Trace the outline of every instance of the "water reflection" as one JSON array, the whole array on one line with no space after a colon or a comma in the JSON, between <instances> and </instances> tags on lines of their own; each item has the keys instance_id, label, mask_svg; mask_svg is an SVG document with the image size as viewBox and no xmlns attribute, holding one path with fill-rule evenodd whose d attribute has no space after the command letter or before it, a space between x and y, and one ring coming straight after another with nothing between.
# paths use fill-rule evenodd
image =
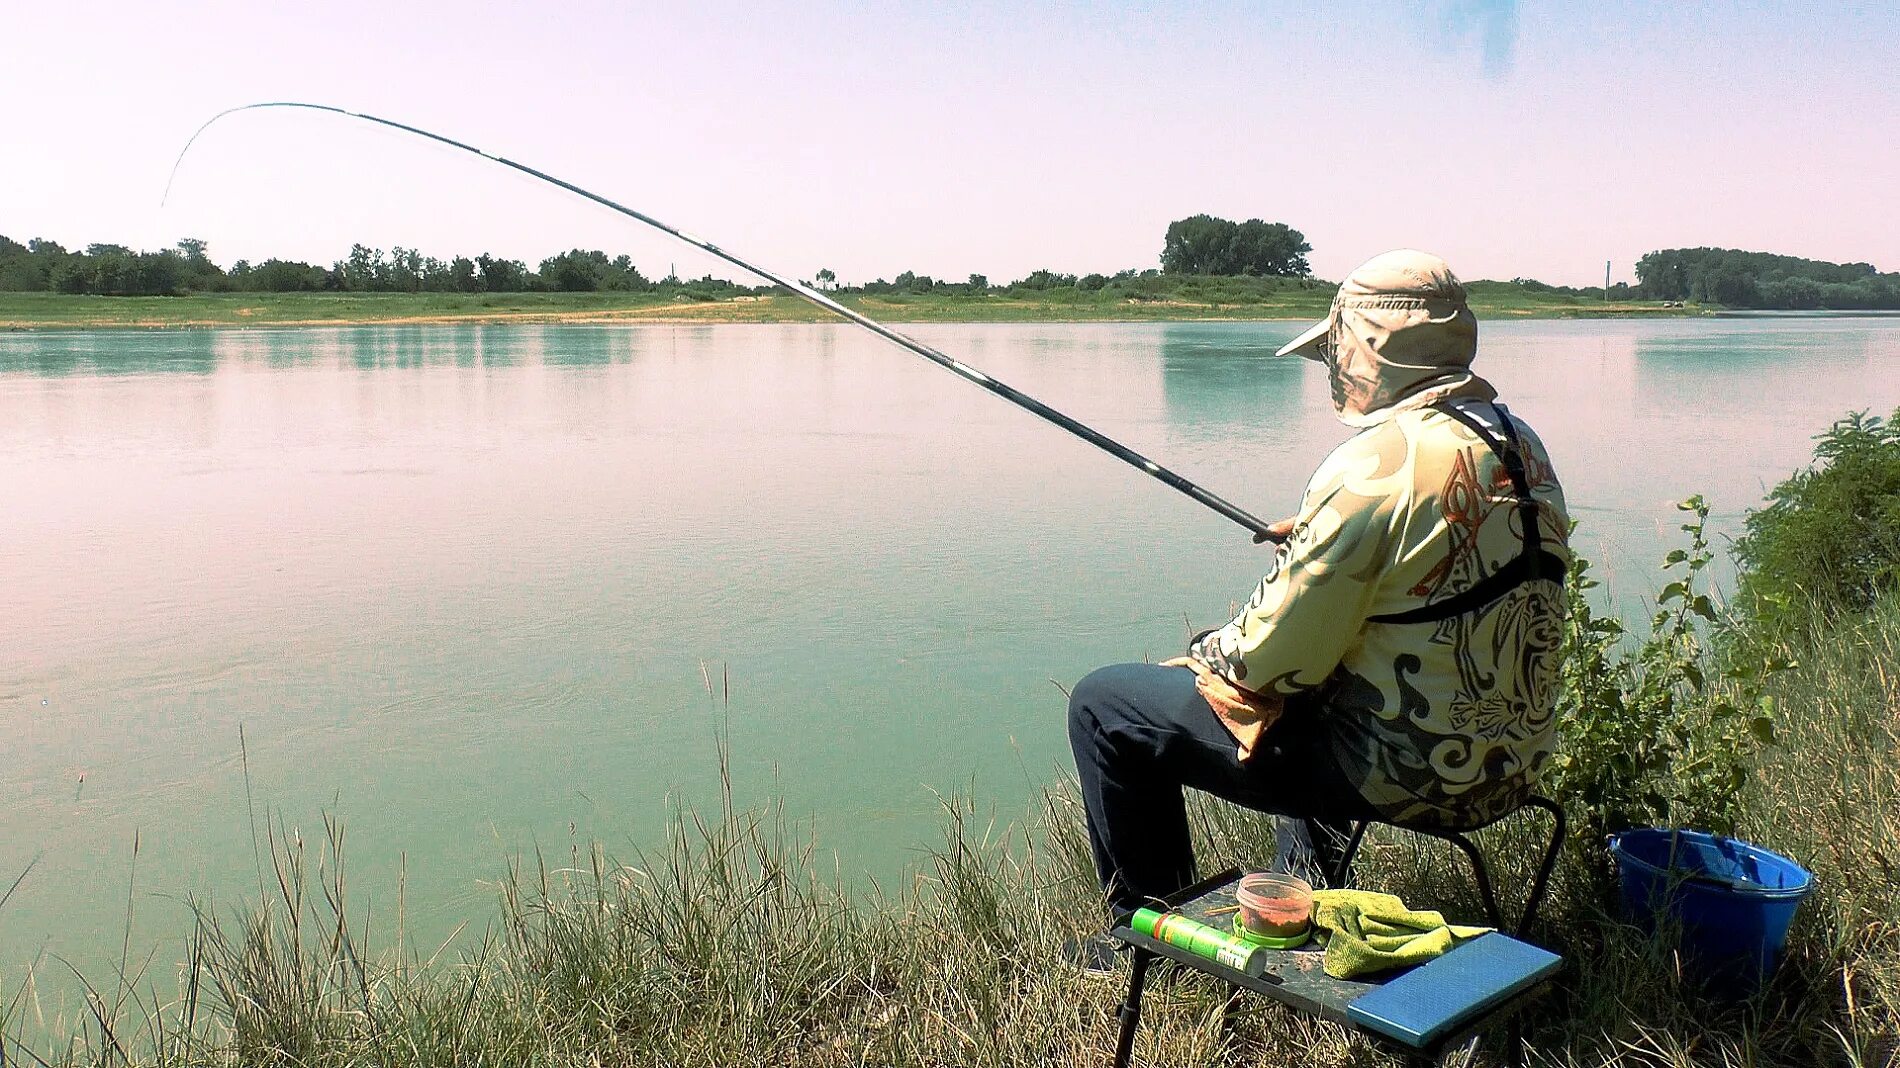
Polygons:
<instances>
[{"instance_id":1,"label":"water reflection","mask_svg":"<svg viewBox=\"0 0 1900 1068\"><path fill-rule=\"evenodd\" d=\"M1739 327L1725 319L1718 328L1692 335L1648 335L1635 339L1633 383L1637 402L1645 413L1708 419L1715 418L1756 423L1763 408L1791 404L1799 411L1806 400L1820 401L1843 412L1854 403L1853 395L1815 396L1814 383L1851 377L1872 351L1874 332L1850 322L1768 320Z\"/></svg>"},{"instance_id":2,"label":"water reflection","mask_svg":"<svg viewBox=\"0 0 1900 1068\"><path fill-rule=\"evenodd\" d=\"M0 333L0 374L23 374L51 377L75 375L117 375L161 373L208 374L215 368L218 359L215 349L220 332L198 331L110 332L51 332Z\"/></svg>"},{"instance_id":3,"label":"water reflection","mask_svg":"<svg viewBox=\"0 0 1900 1068\"><path fill-rule=\"evenodd\" d=\"M549 344L542 353L542 362L552 366L602 366L630 362L638 357L641 340L646 336L640 332L602 325L562 327L548 335Z\"/></svg>"},{"instance_id":4,"label":"water reflection","mask_svg":"<svg viewBox=\"0 0 1900 1068\"><path fill-rule=\"evenodd\" d=\"M552 366L606 366L634 361L653 335L640 329L592 324L499 326L402 325L296 329L230 329L195 331L14 333L0 336L0 374L54 377L77 375L208 374L225 365L243 369L285 371L346 365L361 371L402 370L451 367L466 370L537 364ZM703 345L709 343L711 326L679 327L671 344ZM827 333L819 346L822 352L832 344Z\"/></svg>"},{"instance_id":5,"label":"water reflection","mask_svg":"<svg viewBox=\"0 0 1900 1068\"><path fill-rule=\"evenodd\" d=\"M1187 426L1221 425L1230 428L1261 424L1282 425L1301 414L1304 360L1275 358L1272 354L1281 342L1278 331L1268 332L1251 323L1175 323L1162 326L1159 352L1169 416Z\"/></svg>"}]
</instances>

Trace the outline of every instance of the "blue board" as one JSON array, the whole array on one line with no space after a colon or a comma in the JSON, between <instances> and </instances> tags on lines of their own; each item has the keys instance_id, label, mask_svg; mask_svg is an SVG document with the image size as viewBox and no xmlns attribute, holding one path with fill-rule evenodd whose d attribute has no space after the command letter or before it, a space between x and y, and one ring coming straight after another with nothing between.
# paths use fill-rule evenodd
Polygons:
<instances>
[{"instance_id":1,"label":"blue board","mask_svg":"<svg viewBox=\"0 0 1900 1068\"><path fill-rule=\"evenodd\" d=\"M1559 956L1496 932L1479 937L1356 998L1345 1007L1349 1018L1360 1026L1416 1048L1425 1047L1499 1003L1555 974L1563 966Z\"/></svg>"}]
</instances>

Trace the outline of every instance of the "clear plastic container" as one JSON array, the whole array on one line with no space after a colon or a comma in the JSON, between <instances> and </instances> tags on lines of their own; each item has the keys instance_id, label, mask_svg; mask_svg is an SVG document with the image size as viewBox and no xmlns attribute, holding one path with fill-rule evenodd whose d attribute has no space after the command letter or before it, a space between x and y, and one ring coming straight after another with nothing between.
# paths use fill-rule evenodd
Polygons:
<instances>
[{"instance_id":1,"label":"clear plastic container","mask_svg":"<svg viewBox=\"0 0 1900 1068\"><path fill-rule=\"evenodd\" d=\"M1303 936L1310 928L1314 893L1308 883L1294 876L1276 873L1255 873L1243 876L1236 887L1236 897L1239 908L1235 926L1243 934L1279 939Z\"/></svg>"}]
</instances>

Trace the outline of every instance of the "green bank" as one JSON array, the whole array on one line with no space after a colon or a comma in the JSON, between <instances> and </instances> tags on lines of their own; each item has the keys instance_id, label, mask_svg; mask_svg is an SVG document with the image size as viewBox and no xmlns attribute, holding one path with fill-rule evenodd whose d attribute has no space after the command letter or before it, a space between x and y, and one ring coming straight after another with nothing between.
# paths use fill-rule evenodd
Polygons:
<instances>
[{"instance_id":1,"label":"green bank","mask_svg":"<svg viewBox=\"0 0 1900 1068\"><path fill-rule=\"evenodd\" d=\"M815 322L835 318L787 292L697 292L688 287L667 292L407 293L340 292L214 293L177 296L108 296L21 292L0 292L0 329L196 328L201 327L456 322ZM1046 290L1008 290L979 294L936 293L838 294L840 302L873 318L903 322L1156 321L1296 319L1319 317L1329 304L1334 287L1307 279L1190 278L1153 297L1132 298L1120 293L1061 288ZM1535 289L1515 283L1479 281L1471 285L1473 307L1481 317L1546 318L1694 316L1705 313L1701 306L1632 300L1609 301Z\"/></svg>"}]
</instances>

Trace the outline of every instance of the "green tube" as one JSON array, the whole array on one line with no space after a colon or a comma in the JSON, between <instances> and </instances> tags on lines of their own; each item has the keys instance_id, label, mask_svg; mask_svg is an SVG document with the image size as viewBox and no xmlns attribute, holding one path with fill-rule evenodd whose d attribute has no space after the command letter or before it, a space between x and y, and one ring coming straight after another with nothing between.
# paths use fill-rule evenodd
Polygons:
<instances>
[{"instance_id":1,"label":"green tube","mask_svg":"<svg viewBox=\"0 0 1900 1068\"><path fill-rule=\"evenodd\" d=\"M1144 908L1135 911L1129 924L1133 929L1156 940L1213 961L1251 976L1258 976L1265 970L1267 952L1263 947L1251 945L1229 933L1177 913L1161 913Z\"/></svg>"}]
</instances>

